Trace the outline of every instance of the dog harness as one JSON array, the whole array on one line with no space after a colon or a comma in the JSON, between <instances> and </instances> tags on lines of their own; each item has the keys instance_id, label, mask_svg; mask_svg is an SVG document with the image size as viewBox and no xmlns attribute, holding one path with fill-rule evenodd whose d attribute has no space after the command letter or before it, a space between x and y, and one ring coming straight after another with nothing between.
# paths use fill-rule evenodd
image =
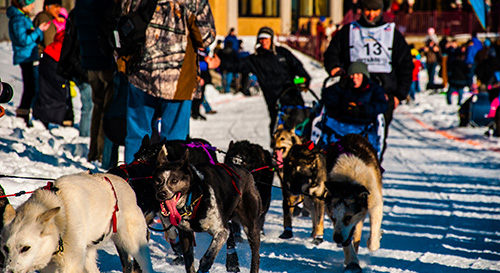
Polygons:
<instances>
[{"instance_id":1,"label":"dog harness","mask_svg":"<svg viewBox=\"0 0 500 273\"><path fill-rule=\"evenodd\" d=\"M105 177L104 178L111 186L115 199L115 204L113 213L112 218L113 233L117 233L117 218L116 214L118 210L119 211L118 205L118 201L116 192L114 187L112 183L109 178Z\"/></svg>"},{"instance_id":2,"label":"dog harness","mask_svg":"<svg viewBox=\"0 0 500 273\"><path fill-rule=\"evenodd\" d=\"M216 148L209 145L205 144L201 142L191 142L193 143L185 144L181 144L184 146L191 148L199 148L201 147L205 151L209 158L211 164L214 165L216 164L209 151L207 150L209 149L213 151L214 151L218 150Z\"/></svg>"},{"instance_id":3,"label":"dog harness","mask_svg":"<svg viewBox=\"0 0 500 273\"><path fill-rule=\"evenodd\" d=\"M241 193L236 184L235 177L235 175L238 179L242 179L241 178L236 171L235 171L226 164L220 163L218 163L214 165L217 165L223 167L230 176L231 177L231 181L234 187L240 196L241 194Z\"/></svg>"}]
</instances>

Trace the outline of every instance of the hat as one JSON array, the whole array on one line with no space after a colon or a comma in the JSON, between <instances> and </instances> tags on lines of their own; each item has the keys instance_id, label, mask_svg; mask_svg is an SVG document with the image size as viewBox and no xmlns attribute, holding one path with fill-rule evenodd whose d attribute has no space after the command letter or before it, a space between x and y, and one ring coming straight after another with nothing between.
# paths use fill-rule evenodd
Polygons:
<instances>
[{"instance_id":1,"label":"hat","mask_svg":"<svg viewBox=\"0 0 500 273\"><path fill-rule=\"evenodd\" d=\"M411 51L410 50L412 56L415 57L421 53L417 50L418 49L412 48Z\"/></svg>"},{"instance_id":2,"label":"hat","mask_svg":"<svg viewBox=\"0 0 500 273\"><path fill-rule=\"evenodd\" d=\"M263 38L271 38L271 40L274 36L274 31L269 27L263 27L259 29L257 37L258 39Z\"/></svg>"},{"instance_id":3,"label":"hat","mask_svg":"<svg viewBox=\"0 0 500 273\"><path fill-rule=\"evenodd\" d=\"M359 62L359 61L351 64L348 69L348 75L350 76L356 73L361 73L367 76L368 77L370 77L367 66L363 62Z\"/></svg>"},{"instance_id":4,"label":"hat","mask_svg":"<svg viewBox=\"0 0 500 273\"><path fill-rule=\"evenodd\" d=\"M35 0L20 0L18 3L20 7L24 7L29 5L35 2Z\"/></svg>"},{"instance_id":5,"label":"hat","mask_svg":"<svg viewBox=\"0 0 500 273\"><path fill-rule=\"evenodd\" d=\"M374 10L382 9L383 7L383 0L363 0L361 4L361 6L363 9Z\"/></svg>"},{"instance_id":6,"label":"hat","mask_svg":"<svg viewBox=\"0 0 500 273\"><path fill-rule=\"evenodd\" d=\"M62 0L45 0L44 2L44 6L52 5L55 4L62 5Z\"/></svg>"}]
</instances>

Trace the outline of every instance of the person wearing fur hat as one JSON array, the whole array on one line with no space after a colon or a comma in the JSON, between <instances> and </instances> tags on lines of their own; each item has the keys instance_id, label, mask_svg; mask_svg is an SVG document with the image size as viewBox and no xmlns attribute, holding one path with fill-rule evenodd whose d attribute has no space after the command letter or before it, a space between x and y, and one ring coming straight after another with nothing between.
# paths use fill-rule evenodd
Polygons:
<instances>
[{"instance_id":1,"label":"person wearing fur hat","mask_svg":"<svg viewBox=\"0 0 500 273\"><path fill-rule=\"evenodd\" d=\"M20 105L16 111L17 116L23 118L26 124L30 126L29 118L36 88L35 83L36 83L33 63L39 59L37 44L43 39L44 33L49 27L51 23L45 23L41 24L37 27L34 26L29 16L34 7L34 0L13 0L11 6L7 9L6 14L9 19L9 35L13 50L13 65L20 65L23 79L23 91Z\"/></svg>"},{"instance_id":2,"label":"person wearing fur hat","mask_svg":"<svg viewBox=\"0 0 500 273\"><path fill-rule=\"evenodd\" d=\"M386 98L384 89L370 79L370 75L366 65L362 62L354 62L349 66L347 74L337 83L327 88L322 91L322 101L327 111L327 115L341 122L353 124L370 124L376 121L377 115L386 112L388 108L388 102Z\"/></svg>"},{"instance_id":3,"label":"person wearing fur hat","mask_svg":"<svg viewBox=\"0 0 500 273\"><path fill-rule=\"evenodd\" d=\"M385 129L385 135L387 138L389 125L392 119L394 109L398 106L399 102L407 97L412 81L412 72L413 68L412 57L410 53L410 48L401 32L396 28L395 23L386 23L383 19L383 14L384 4L383 0L362 0L361 5L362 11L360 19L345 26L333 37L331 42L324 54L324 62L325 68L328 74L333 76L342 71L346 71L350 64L357 61L361 61L367 64L370 77L384 88L389 104L388 110L384 115L386 124Z\"/></svg>"},{"instance_id":4,"label":"person wearing fur hat","mask_svg":"<svg viewBox=\"0 0 500 273\"><path fill-rule=\"evenodd\" d=\"M273 135L276 120L278 112L276 105L278 100L284 91L290 88L295 89L291 92L286 93L294 97L290 100L296 100L304 104L298 88L294 84L294 76L305 77L307 87L311 79L308 73L304 68L302 64L291 52L284 48L274 44L274 31L269 27L262 27L258 32L255 53L241 60L240 65L240 69L241 73L253 73L257 78L266 102L271 120L270 125L270 134Z\"/></svg>"}]
</instances>

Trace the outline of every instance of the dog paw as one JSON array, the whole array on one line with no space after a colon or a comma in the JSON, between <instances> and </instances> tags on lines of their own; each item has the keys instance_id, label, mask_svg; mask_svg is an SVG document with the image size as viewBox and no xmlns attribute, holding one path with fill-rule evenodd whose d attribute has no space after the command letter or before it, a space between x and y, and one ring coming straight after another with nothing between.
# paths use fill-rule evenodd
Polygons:
<instances>
[{"instance_id":1,"label":"dog paw","mask_svg":"<svg viewBox=\"0 0 500 273\"><path fill-rule=\"evenodd\" d=\"M290 230L286 229L279 237L279 238L284 239L288 239L293 237L293 233L292 230Z\"/></svg>"},{"instance_id":2,"label":"dog paw","mask_svg":"<svg viewBox=\"0 0 500 273\"><path fill-rule=\"evenodd\" d=\"M181 256L177 256L179 257L174 258L171 264L174 265L184 265L184 258Z\"/></svg>"},{"instance_id":3,"label":"dog paw","mask_svg":"<svg viewBox=\"0 0 500 273\"><path fill-rule=\"evenodd\" d=\"M367 241L367 247L369 250L369 251L373 252L379 249L380 247L380 237L373 239L370 236Z\"/></svg>"},{"instance_id":4,"label":"dog paw","mask_svg":"<svg viewBox=\"0 0 500 273\"><path fill-rule=\"evenodd\" d=\"M312 241L312 242L314 245L318 245L324 242L324 239L322 238L316 237L318 238L314 238Z\"/></svg>"},{"instance_id":5,"label":"dog paw","mask_svg":"<svg viewBox=\"0 0 500 273\"><path fill-rule=\"evenodd\" d=\"M349 264L345 267L345 268L343 272L346 273L362 273L362 270L359 264L353 262Z\"/></svg>"},{"instance_id":6,"label":"dog paw","mask_svg":"<svg viewBox=\"0 0 500 273\"><path fill-rule=\"evenodd\" d=\"M229 272L240 272L239 264L239 260L236 252L232 253L227 254L226 259L226 271Z\"/></svg>"}]
</instances>

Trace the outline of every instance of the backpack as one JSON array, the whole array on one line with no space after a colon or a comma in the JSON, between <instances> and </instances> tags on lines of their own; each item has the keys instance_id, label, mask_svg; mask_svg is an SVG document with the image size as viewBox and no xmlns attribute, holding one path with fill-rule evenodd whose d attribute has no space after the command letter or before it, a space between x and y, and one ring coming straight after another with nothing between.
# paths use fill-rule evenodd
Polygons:
<instances>
[{"instance_id":1,"label":"backpack","mask_svg":"<svg viewBox=\"0 0 500 273\"><path fill-rule=\"evenodd\" d=\"M119 17L116 28L113 32L113 36L112 43L115 50L121 56L131 55L139 50L144 43L146 38L146 30L155 10L157 4L157 0L142 0L136 11L132 11ZM132 10L135 5L136 1L133 1L130 9Z\"/></svg>"}]
</instances>

